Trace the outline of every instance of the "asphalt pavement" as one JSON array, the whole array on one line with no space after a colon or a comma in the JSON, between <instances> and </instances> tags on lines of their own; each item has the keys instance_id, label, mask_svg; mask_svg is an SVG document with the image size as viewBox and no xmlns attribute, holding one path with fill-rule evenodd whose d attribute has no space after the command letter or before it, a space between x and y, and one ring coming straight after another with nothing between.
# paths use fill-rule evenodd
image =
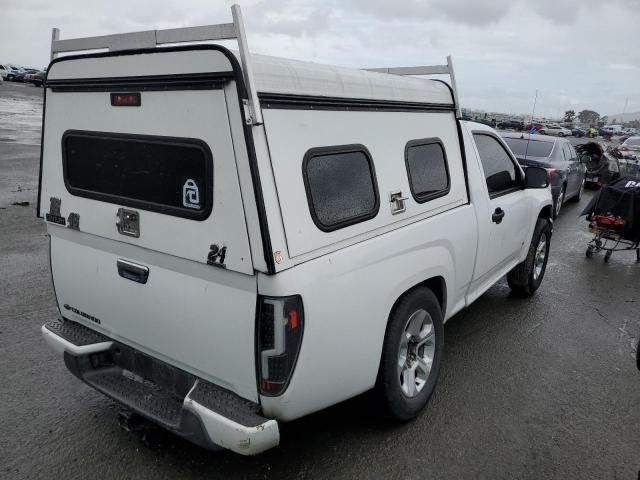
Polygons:
<instances>
[{"instance_id":1,"label":"asphalt pavement","mask_svg":"<svg viewBox=\"0 0 640 480\"><path fill-rule=\"evenodd\" d=\"M607 265L600 254L591 260L584 258L590 235L578 213L593 193L587 192L580 205L567 203L556 223L546 277L534 298L513 298L503 280L469 307L445 324L445 355L439 383L427 409L416 420L403 424L388 424L368 412L366 395L281 427L281 446L251 459L228 452L209 452L151 426L132 433L119 428L116 421L117 405L73 377L65 368L62 358L47 347L40 334L40 325L57 315L49 273L48 240L43 220L36 218L41 88L6 83L0 86L0 380L0 479L223 479L426 478L548 479L552 478L637 479L640 468L640 373L635 366L635 345L640 334L640 266L631 252L615 254Z\"/></svg>"}]
</instances>

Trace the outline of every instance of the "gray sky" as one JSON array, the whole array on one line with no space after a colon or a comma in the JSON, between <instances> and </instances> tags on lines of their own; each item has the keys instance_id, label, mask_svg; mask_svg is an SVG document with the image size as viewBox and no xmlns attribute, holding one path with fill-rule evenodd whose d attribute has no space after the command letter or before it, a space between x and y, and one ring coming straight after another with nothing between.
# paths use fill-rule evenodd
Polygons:
<instances>
[{"instance_id":1,"label":"gray sky","mask_svg":"<svg viewBox=\"0 0 640 480\"><path fill-rule=\"evenodd\" d=\"M254 52L353 67L401 66L442 63L448 53L453 55L462 103L464 107L515 113L531 113L535 89L539 90L537 115L557 116L567 109L594 109L603 115L621 113L628 97L627 112L640 111L640 2L636 0L338 0L238 0L243 9L250 47ZM227 22L231 20L229 7L233 2L218 0L0 0L0 61L39 66L47 65L51 26L61 27L61 38Z\"/></svg>"}]
</instances>

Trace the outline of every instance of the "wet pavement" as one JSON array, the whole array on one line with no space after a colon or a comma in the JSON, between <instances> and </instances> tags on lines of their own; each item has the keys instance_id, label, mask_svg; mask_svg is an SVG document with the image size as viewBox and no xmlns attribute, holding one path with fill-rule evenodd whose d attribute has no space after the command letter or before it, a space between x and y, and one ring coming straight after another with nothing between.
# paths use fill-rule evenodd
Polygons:
<instances>
[{"instance_id":1,"label":"wet pavement","mask_svg":"<svg viewBox=\"0 0 640 480\"><path fill-rule=\"evenodd\" d=\"M389 424L368 413L366 396L281 426L281 446L258 457L246 458L227 452L208 452L155 428L146 428L136 433L123 431L116 424L117 405L74 378L41 338L40 325L57 314L49 274L48 241L42 221L34 217L39 151L33 126L41 91L31 86L0 85L0 380L0 479L87 478L213 479L358 478L492 478L544 479L555 478L638 478L640 463L640 372L635 369L634 351L640 332L640 269L632 253L615 254L607 265L600 255L588 261L584 253L590 236L578 214L591 195L588 191L580 205L567 203L556 223L547 275L538 293L531 299L512 298L504 281L497 284L469 308L452 318L445 327L445 356L439 384L427 409L414 421L399 425ZM22 114L6 115L5 105ZM13 98L28 105L15 106ZM30 202L28 206L12 205L17 202Z\"/></svg>"}]
</instances>

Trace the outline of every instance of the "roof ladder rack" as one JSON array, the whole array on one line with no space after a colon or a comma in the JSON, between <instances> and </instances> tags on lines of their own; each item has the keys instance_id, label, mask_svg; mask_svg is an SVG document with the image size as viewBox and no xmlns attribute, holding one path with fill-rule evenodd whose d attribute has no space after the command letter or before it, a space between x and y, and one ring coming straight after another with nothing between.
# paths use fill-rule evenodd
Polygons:
<instances>
[{"instance_id":1,"label":"roof ladder rack","mask_svg":"<svg viewBox=\"0 0 640 480\"><path fill-rule=\"evenodd\" d=\"M451 86L456 114L458 118L462 117L457 88L456 80L451 55L447 56L447 65L441 65L424 66L404 67L382 68L376 68L364 69L369 71L406 76L421 76L436 75L440 74L449 75L451 80Z\"/></svg>"},{"instance_id":2,"label":"roof ladder rack","mask_svg":"<svg viewBox=\"0 0 640 480\"><path fill-rule=\"evenodd\" d=\"M107 49L111 51L130 49L136 49L155 48L160 45L189 42L226 40L237 40L245 85L248 98L244 102L247 123L253 125L263 124L263 120L250 62L249 51L240 5L234 4L231 9L233 19L232 23L160 30L152 30L120 34L59 40L60 32L59 28L52 28L51 52L51 59L57 58L58 53L99 49Z\"/></svg>"}]
</instances>

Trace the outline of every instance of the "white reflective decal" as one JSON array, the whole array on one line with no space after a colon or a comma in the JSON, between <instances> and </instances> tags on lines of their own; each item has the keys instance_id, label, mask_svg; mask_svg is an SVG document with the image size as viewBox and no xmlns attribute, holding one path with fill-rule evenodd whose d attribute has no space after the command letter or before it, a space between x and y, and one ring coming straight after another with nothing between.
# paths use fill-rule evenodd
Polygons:
<instances>
[{"instance_id":1,"label":"white reflective decal","mask_svg":"<svg viewBox=\"0 0 640 480\"><path fill-rule=\"evenodd\" d=\"M183 186L183 206L190 208L198 209L201 207L200 202L199 190L196 182L192 179L187 179Z\"/></svg>"}]
</instances>

